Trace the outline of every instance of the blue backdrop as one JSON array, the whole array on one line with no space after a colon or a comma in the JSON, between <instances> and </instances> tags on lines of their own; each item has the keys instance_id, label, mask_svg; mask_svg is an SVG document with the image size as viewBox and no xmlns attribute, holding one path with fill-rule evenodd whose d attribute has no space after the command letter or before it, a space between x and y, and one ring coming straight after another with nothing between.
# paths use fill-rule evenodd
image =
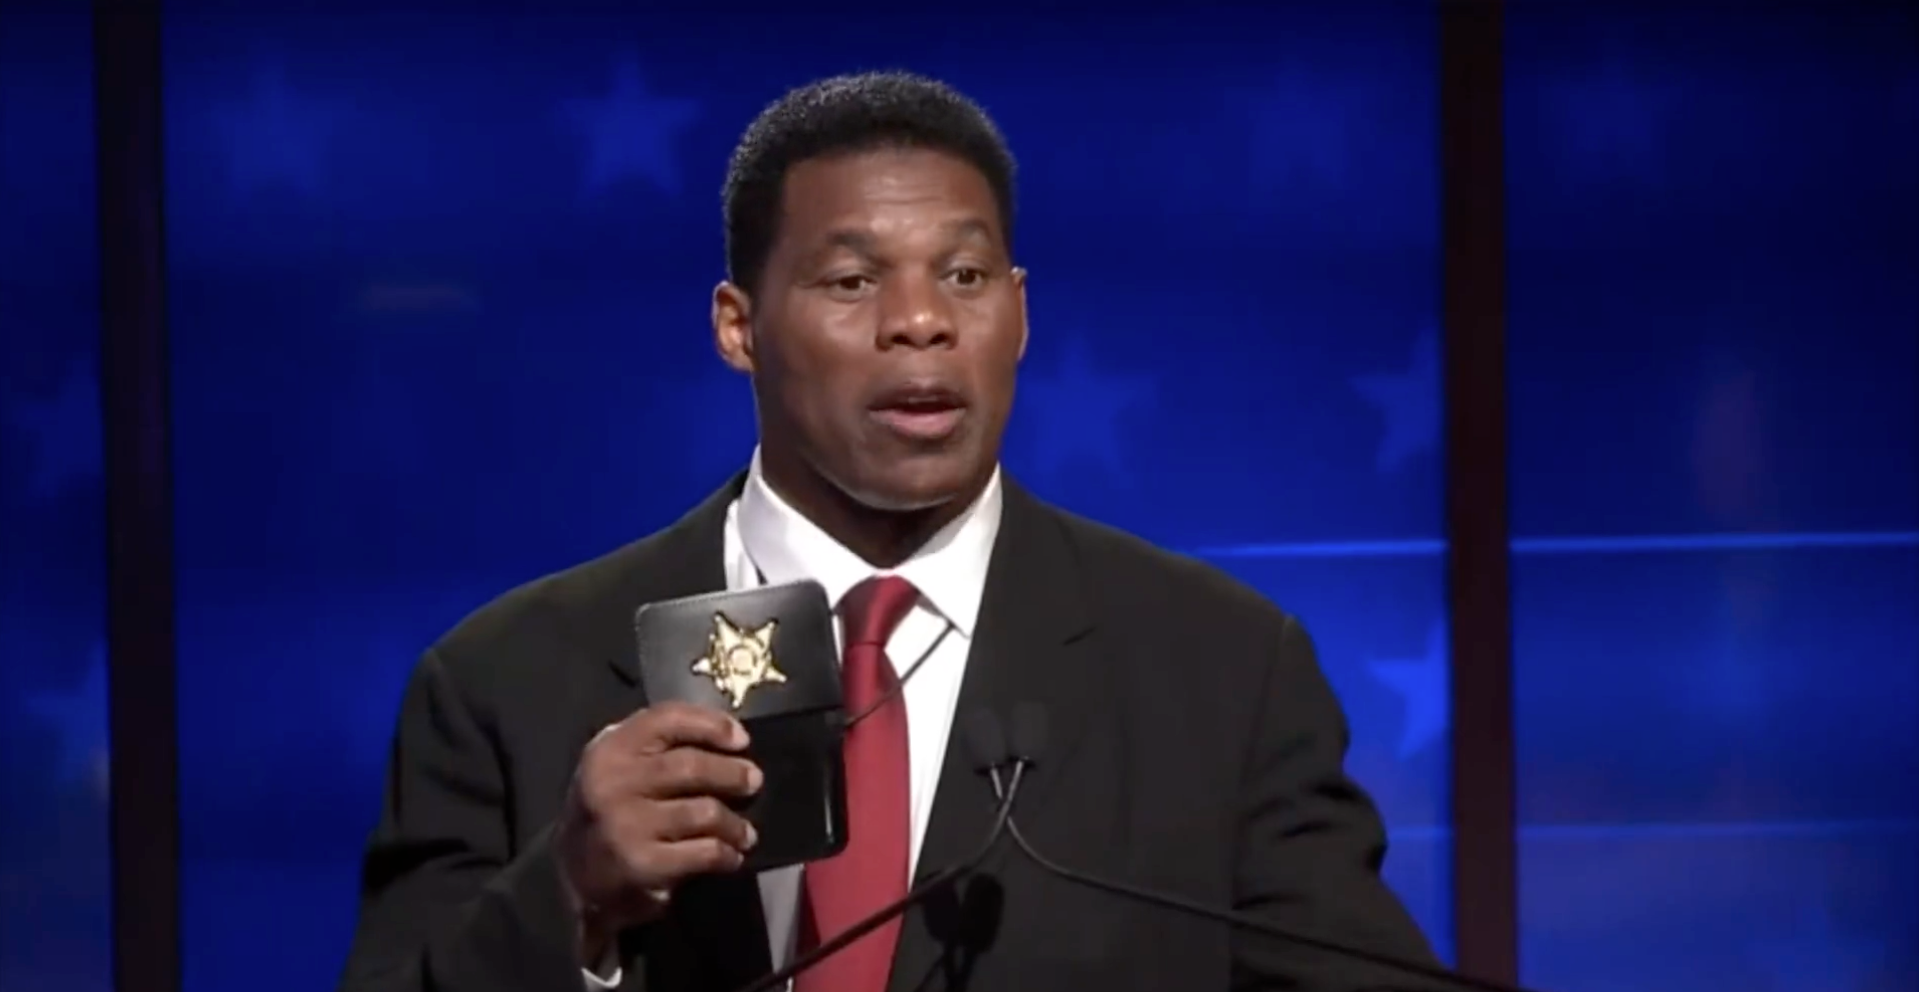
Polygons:
<instances>
[{"instance_id":1,"label":"blue backdrop","mask_svg":"<svg viewBox=\"0 0 1919 992\"><path fill-rule=\"evenodd\" d=\"M350 934L356 871L403 677L426 642L497 591L661 527L741 465L753 441L749 393L712 355L705 309L721 268L718 181L738 130L782 88L848 68L904 66L949 78L999 117L1023 165L1021 261L1031 269L1034 330L1006 458L1045 497L1225 565L1306 620L1355 727L1351 766L1382 803L1394 836L1387 876L1450 957L1446 660L1439 458L1436 14L1392 1L1014 20L940 12L827 19L789 15L252 14L188 0L169 5L165 92L176 459L185 959L191 992L331 988ZM1525 978L1557 989L1911 988L1918 881L1919 440L1916 436L1919 58L1896 49L1889 14L1813 27L1785 18L1546 12L1521 5L1509 28L1515 599L1522 779ZM0 13L0 415L0 713L0 933L0 988L107 987L95 261L85 16ZM1712 55L1679 42L1703 30L1723 46Z\"/></svg>"},{"instance_id":2,"label":"blue backdrop","mask_svg":"<svg viewBox=\"0 0 1919 992\"><path fill-rule=\"evenodd\" d=\"M99 309L89 20L83 3L60 13L0 7L0 990L106 990L109 980L107 797L103 502L97 373Z\"/></svg>"},{"instance_id":3,"label":"blue backdrop","mask_svg":"<svg viewBox=\"0 0 1919 992\"><path fill-rule=\"evenodd\" d=\"M1908 991L1919 987L1919 19L1894 5L1509 4L1507 60L1513 589L1524 975L1550 989Z\"/></svg>"}]
</instances>

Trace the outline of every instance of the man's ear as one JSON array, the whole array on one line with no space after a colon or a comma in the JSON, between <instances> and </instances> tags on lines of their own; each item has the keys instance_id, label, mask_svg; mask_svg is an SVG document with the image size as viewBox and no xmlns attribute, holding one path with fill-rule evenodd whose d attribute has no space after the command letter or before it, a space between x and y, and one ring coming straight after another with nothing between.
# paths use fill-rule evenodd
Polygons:
<instances>
[{"instance_id":1,"label":"man's ear","mask_svg":"<svg viewBox=\"0 0 1919 992\"><path fill-rule=\"evenodd\" d=\"M1018 356L1022 361L1027 347L1029 332L1027 316L1027 270L1015 266L1012 271L1018 302L1020 327Z\"/></svg>"},{"instance_id":2,"label":"man's ear","mask_svg":"<svg viewBox=\"0 0 1919 992\"><path fill-rule=\"evenodd\" d=\"M752 327L752 301L745 291L732 283L723 281L714 290L711 315L715 347L728 366L743 374L752 375L755 369Z\"/></svg>"}]
</instances>

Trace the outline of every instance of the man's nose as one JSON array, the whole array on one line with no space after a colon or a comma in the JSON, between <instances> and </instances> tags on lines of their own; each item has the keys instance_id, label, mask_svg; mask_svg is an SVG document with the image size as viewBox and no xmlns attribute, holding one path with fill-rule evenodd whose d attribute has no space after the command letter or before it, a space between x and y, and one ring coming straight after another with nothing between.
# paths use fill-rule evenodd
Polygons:
<instances>
[{"instance_id":1,"label":"man's nose","mask_svg":"<svg viewBox=\"0 0 1919 992\"><path fill-rule=\"evenodd\" d=\"M881 348L902 347L921 349L952 346L956 340L956 327L950 302L933 280L918 278L898 279L886 289L879 344Z\"/></svg>"}]
</instances>

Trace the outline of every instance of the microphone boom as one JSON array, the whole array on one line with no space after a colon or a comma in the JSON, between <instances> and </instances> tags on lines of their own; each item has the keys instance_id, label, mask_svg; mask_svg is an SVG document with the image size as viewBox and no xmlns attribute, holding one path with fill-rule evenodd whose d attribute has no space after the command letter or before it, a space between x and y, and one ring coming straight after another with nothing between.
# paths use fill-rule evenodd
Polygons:
<instances>
[{"instance_id":1,"label":"microphone boom","mask_svg":"<svg viewBox=\"0 0 1919 992\"><path fill-rule=\"evenodd\" d=\"M1445 969L1299 933L1251 915L1209 906L1177 896L1144 889L1070 869L1048 859L1032 847L1011 817L1010 786L1002 800L1001 813L1004 827L1021 853L1042 870L1064 880L1144 903L1178 911L1273 938L1448 985L1486 992L1530 992L1525 988L1467 976ZM1036 763L1045 740L1045 711L1035 703L1022 703L1015 709L1010 753L1001 764L1010 766L1010 782L1016 784L1024 768ZM999 796L1000 768L990 771Z\"/></svg>"},{"instance_id":2,"label":"microphone boom","mask_svg":"<svg viewBox=\"0 0 1919 992\"><path fill-rule=\"evenodd\" d=\"M976 869L1010 827L1013 806L1024 772L1024 764L1015 764L1005 778L1003 791L997 765L993 768L995 792L999 799L993 824L985 840L970 857L937 871L899 899L875 912L809 951L744 988L739 992L770 992L783 986L801 973L908 910L917 903L945 888ZM969 734L969 744L991 739L997 722L987 718L972 721L985 733ZM998 765L1007 763L1001 758Z\"/></svg>"}]
</instances>

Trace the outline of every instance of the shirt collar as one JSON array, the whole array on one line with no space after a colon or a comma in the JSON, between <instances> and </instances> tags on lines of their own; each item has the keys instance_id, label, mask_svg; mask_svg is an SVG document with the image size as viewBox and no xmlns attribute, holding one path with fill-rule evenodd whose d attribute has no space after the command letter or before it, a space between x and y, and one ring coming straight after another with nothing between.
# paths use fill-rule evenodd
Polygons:
<instances>
[{"instance_id":1,"label":"shirt collar","mask_svg":"<svg viewBox=\"0 0 1919 992\"><path fill-rule=\"evenodd\" d=\"M769 585L812 579L820 583L835 608L853 587L875 575L894 574L911 581L927 603L969 639L978 618L987 569L1001 520L1003 495L998 467L982 493L966 511L945 526L894 570L878 570L838 542L774 492L763 478L760 453L756 447L737 507L737 523L742 547Z\"/></svg>"}]
</instances>

